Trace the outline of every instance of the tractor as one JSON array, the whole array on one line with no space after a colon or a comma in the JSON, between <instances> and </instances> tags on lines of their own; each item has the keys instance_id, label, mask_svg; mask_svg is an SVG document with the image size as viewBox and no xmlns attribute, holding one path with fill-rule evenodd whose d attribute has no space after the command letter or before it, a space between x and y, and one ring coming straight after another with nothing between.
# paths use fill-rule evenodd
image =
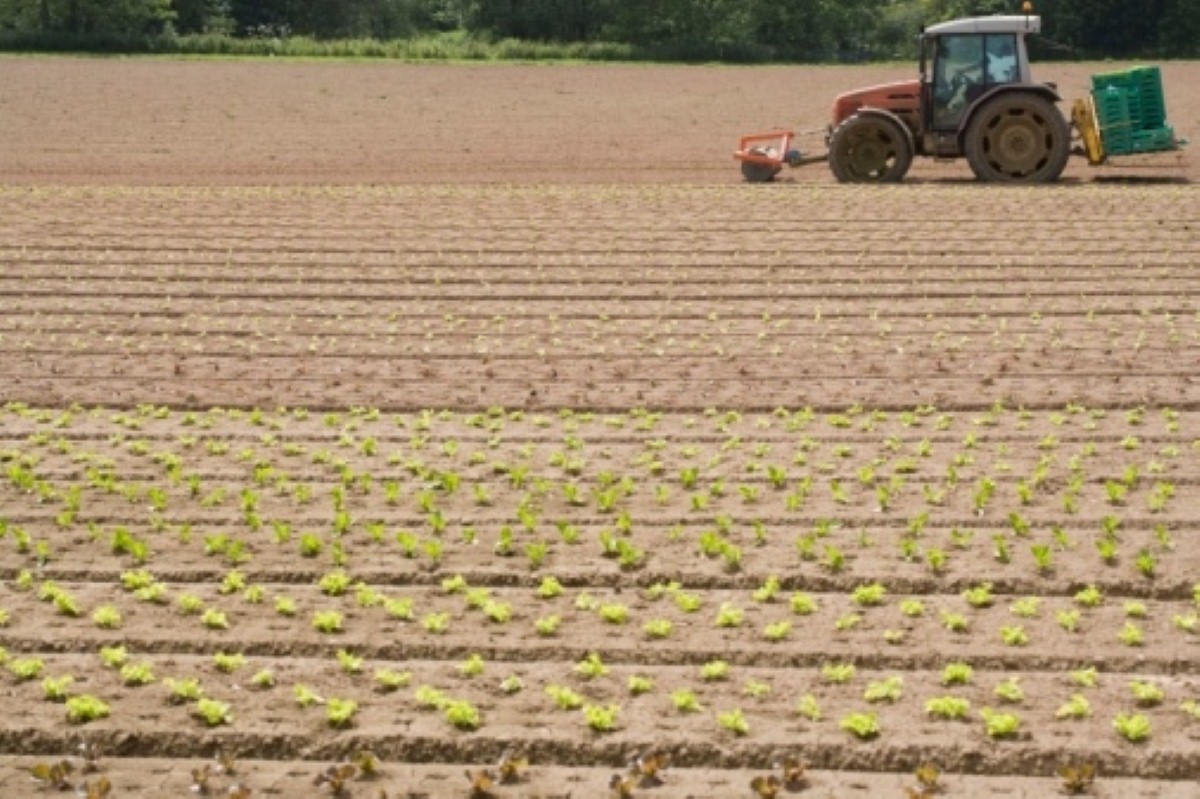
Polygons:
<instances>
[{"instance_id":1,"label":"tractor","mask_svg":"<svg viewBox=\"0 0 1200 799\"><path fill-rule=\"evenodd\" d=\"M885 183L902 181L916 156L950 159L964 158L980 181L1039 183L1057 181L1073 151L1071 126L1056 105L1063 100L1054 84L1034 81L1029 64L1026 37L1041 31L1041 18L1028 13L1023 15L963 18L931 26L921 31L919 78L840 94L834 101L831 124L825 130L826 153L810 156L790 147L795 134L782 130L744 136L736 154L747 182L770 182L786 165L793 167L826 160L838 182ZM1166 125L1158 68L1144 68L1136 75L1093 76L1093 96L1076 102L1071 116L1084 146L1077 149L1094 164L1103 163L1109 155L1178 149L1182 143Z\"/></svg>"}]
</instances>

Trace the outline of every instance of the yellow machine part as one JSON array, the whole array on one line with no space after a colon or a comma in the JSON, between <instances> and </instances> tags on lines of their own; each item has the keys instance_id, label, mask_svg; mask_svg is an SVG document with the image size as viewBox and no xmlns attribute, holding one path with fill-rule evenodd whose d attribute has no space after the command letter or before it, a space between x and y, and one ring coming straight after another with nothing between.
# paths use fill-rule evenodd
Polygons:
<instances>
[{"instance_id":1,"label":"yellow machine part","mask_svg":"<svg viewBox=\"0 0 1200 799\"><path fill-rule=\"evenodd\" d=\"M1080 133L1088 160L1090 165L1095 166L1103 163L1106 156L1101 138L1094 105L1091 96L1087 98L1075 100L1072 112L1072 119L1076 128Z\"/></svg>"}]
</instances>

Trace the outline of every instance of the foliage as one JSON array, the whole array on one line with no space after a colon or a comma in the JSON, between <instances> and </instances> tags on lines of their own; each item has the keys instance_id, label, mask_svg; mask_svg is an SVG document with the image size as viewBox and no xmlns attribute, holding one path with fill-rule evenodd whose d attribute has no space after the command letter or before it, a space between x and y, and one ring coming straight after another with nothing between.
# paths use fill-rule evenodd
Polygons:
<instances>
[{"instance_id":1,"label":"foliage","mask_svg":"<svg viewBox=\"0 0 1200 799\"><path fill-rule=\"evenodd\" d=\"M1004 713L998 712L988 707L980 708L980 715L984 721L986 734L992 738L1011 738L1016 736L1020 728L1020 718L1014 713Z\"/></svg>"},{"instance_id":2,"label":"foliage","mask_svg":"<svg viewBox=\"0 0 1200 799\"><path fill-rule=\"evenodd\" d=\"M931 716L944 719L960 719L965 718L970 709L970 702L966 698L951 696L933 697L925 702L925 712Z\"/></svg>"},{"instance_id":3,"label":"foliage","mask_svg":"<svg viewBox=\"0 0 1200 799\"><path fill-rule=\"evenodd\" d=\"M869 55L912 57L912 39L919 26L959 16L1013 12L1008 0L849 0L839 3L805 0L782 3L759 0L656 0L652 12L636 0L484 2L480 0L267 0L0 0L0 30L7 30L13 43L27 47L200 52L355 56L359 57L556 58L602 57L725 60L856 60ZM1042 9L1046 36L1077 55L1121 57L1152 53L1195 57L1200 31L1200 11L1188 0L1167 0L1147 5L1098 0L1047 0ZM374 438L360 442L365 454L375 451ZM773 481L786 481L786 472L776 472ZM420 43L420 47L399 47L396 42Z\"/></svg>"},{"instance_id":4,"label":"foliage","mask_svg":"<svg viewBox=\"0 0 1200 799\"><path fill-rule=\"evenodd\" d=\"M108 716L110 712L109 705L92 695L82 694L66 699L66 708L68 721L75 723L85 723Z\"/></svg>"},{"instance_id":5,"label":"foliage","mask_svg":"<svg viewBox=\"0 0 1200 799\"><path fill-rule=\"evenodd\" d=\"M876 713L851 713L839 720L839 727L862 740L870 739L878 736L881 730Z\"/></svg>"},{"instance_id":6,"label":"foliage","mask_svg":"<svg viewBox=\"0 0 1200 799\"><path fill-rule=\"evenodd\" d=\"M721 712L717 714L717 722L720 727L740 737L749 734L750 729L749 724L745 718L741 710L736 708L729 711Z\"/></svg>"},{"instance_id":7,"label":"foliage","mask_svg":"<svg viewBox=\"0 0 1200 799\"><path fill-rule=\"evenodd\" d=\"M232 723L233 719L230 704L212 699L202 697L196 703L194 714L208 726L213 727Z\"/></svg>"},{"instance_id":8,"label":"foliage","mask_svg":"<svg viewBox=\"0 0 1200 799\"><path fill-rule=\"evenodd\" d=\"M1113 725L1118 735L1132 743L1139 743L1149 738L1151 734L1151 726L1148 718L1140 714L1127 714L1119 713L1114 719Z\"/></svg>"}]
</instances>

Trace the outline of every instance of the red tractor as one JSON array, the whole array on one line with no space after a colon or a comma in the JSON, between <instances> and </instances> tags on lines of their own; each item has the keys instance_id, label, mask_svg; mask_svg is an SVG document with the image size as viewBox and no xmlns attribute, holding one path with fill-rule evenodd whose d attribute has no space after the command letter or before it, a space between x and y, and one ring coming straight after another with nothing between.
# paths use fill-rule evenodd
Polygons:
<instances>
[{"instance_id":1,"label":"red tractor","mask_svg":"<svg viewBox=\"0 0 1200 799\"><path fill-rule=\"evenodd\" d=\"M735 155L748 182L771 181L784 167L826 160L840 182L901 182L916 155L945 159L966 158L975 176L981 181L1037 183L1058 180L1072 152L1072 129L1056 104L1063 99L1053 84L1035 82L1029 66L1026 37L1041 31L1040 16L1022 15L957 19L923 29L920 40L920 76L915 79L843 93L835 99L825 155L807 156L790 147L794 134L780 130L743 137ZM1121 106L1109 101L1111 91L1133 91L1136 87L1103 85L1087 100L1076 101L1072 116L1083 140L1083 151L1092 163L1102 163L1107 155L1175 149L1181 144L1165 124L1163 108L1145 131L1128 113L1132 100ZM1131 124L1143 135L1144 147L1135 148ZM1162 107L1161 78L1153 67L1158 82L1157 104ZM1110 113L1097 115L1096 97ZM1138 83L1152 96L1154 87ZM1111 120L1109 135L1106 139L1105 120Z\"/></svg>"}]
</instances>

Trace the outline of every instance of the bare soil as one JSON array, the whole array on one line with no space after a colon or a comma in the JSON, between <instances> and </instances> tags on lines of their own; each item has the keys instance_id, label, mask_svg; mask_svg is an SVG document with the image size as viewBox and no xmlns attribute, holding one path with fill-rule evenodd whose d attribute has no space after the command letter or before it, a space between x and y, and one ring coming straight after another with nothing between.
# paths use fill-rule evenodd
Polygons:
<instances>
[{"instance_id":1,"label":"bare soil","mask_svg":"<svg viewBox=\"0 0 1200 799\"><path fill-rule=\"evenodd\" d=\"M1195 486L1200 479L1198 201L1186 155L1097 170L1073 163L1063 184L1036 188L976 186L964 164L919 164L905 186L835 186L822 166L789 173L775 185L742 185L731 152L740 133L776 125L820 126L835 91L906 76L905 68L458 66L41 58L4 59L0 101L0 601L3 653L0 794L42 796L27 770L96 744L116 796L184 794L219 750L240 761L235 774L214 776L214 791L236 782L261 795L330 794L312 781L325 767L370 748L384 761L381 777L351 782L349 796L468 796L468 776L516 749L531 760L522 782L496 788L497 796L605 796L611 777L651 750L673 758L662 785L634 787L635 796L743 796L786 755L812 767L801 796L901 796L921 763L938 764L947 796L1050 796L1063 764L1096 765L1095 796L1194 796L1199 722L1180 706L1199 700ZM1179 131L1200 129L1200 106L1185 91L1196 64L1164 64L1169 112ZM41 681L71 675L68 691L108 702L109 717L75 724ZM165 683L192 678L231 711L229 722L209 728ZM596 731L545 692L567 686L587 705L619 707L612 731ZM153 677L142 687L100 661L98 649L119 645ZM420 686L478 709L478 729L456 729ZM1102 65L1047 66L1068 96ZM949 694L970 703L964 721L936 720L926 702ZM852 713L875 713L881 732L861 742L838 725ZM1133 744L1114 732L1117 714L1145 715L1150 737ZM983 707L1021 717L1011 738L987 735ZM967 685L945 685L944 667L962 660L975 669ZM329 723L331 698L358 703L348 725ZM161 586L158 597L131 591L142 568ZM609 671L587 680L578 667L594 652ZM1013 677L1025 698L1008 704L994 690ZM1058 710L1079 694L1089 713L1061 719ZM671 697L690 689L701 710L680 712ZM718 721L736 709L749 727L739 736ZM341 631L318 631L318 613L340 613ZM872 702L866 692L892 680L896 696ZM992 600L975 607L965 592L988 584ZM1133 683L1160 688L1161 700L1136 699ZM877 605L854 593L876 583L885 590ZM223 672L214 656L237 653L246 661ZM725 679L704 679L701 668L721 660ZM107 606L121 617L111 628L92 617ZM345 571L343 594L318 584ZM1091 667L1098 681L1085 687L1071 673ZM385 692L377 671L406 675ZM300 707L297 684L324 700ZM837 683L828 666L855 666ZM551 575L563 592L539 594Z\"/></svg>"},{"instance_id":2,"label":"bare soil","mask_svg":"<svg viewBox=\"0 0 1200 799\"><path fill-rule=\"evenodd\" d=\"M576 184L729 184L742 179L732 156L741 135L780 128L813 132L798 143L805 151L820 152L834 95L854 88L912 78L915 65L828 67L430 65L368 62L358 63L87 58L4 58L0 103L0 182L20 184L213 185ZM1098 171L1073 158L1066 179L1197 179L1195 159L1182 154L1127 160ZM1200 136L1200 106L1192 93L1200 67L1190 61L1162 64L1169 121L1182 136ZM1067 103L1090 90L1089 75L1131 66L1120 61L1089 64L1039 64L1036 74L1057 84ZM965 180L971 176L965 164L921 160L912 171L913 180ZM819 165L784 174L789 181L830 183L829 169Z\"/></svg>"}]
</instances>

